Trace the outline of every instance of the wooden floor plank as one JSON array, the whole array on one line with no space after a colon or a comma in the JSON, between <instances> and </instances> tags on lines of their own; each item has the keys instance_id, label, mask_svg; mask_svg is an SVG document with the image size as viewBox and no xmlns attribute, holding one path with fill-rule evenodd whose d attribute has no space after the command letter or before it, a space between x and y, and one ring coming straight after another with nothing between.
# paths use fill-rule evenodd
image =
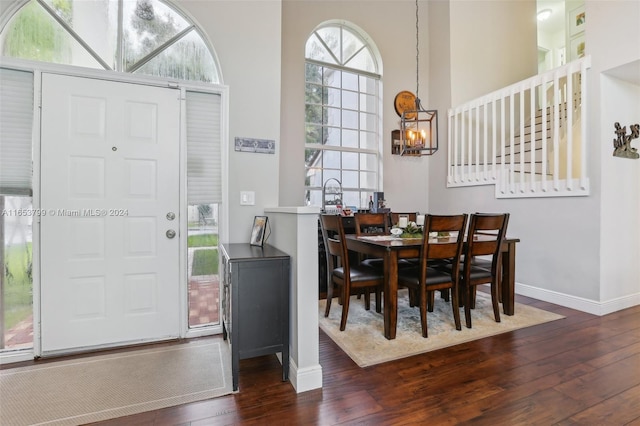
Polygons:
<instances>
[{"instance_id":1,"label":"wooden floor plank","mask_svg":"<svg viewBox=\"0 0 640 426\"><path fill-rule=\"evenodd\" d=\"M636 354L593 371L569 381L556 386L553 388L566 395L592 406L626 391L640 385L640 354Z\"/></svg>"},{"instance_id":2,"label":"wooden floor plank","mask_svg":"<svg viewBox=\"0 0 640 426\"><path fill-rule=\"evenodd\" d=\"M620 393L592 406L585 410L569 418L567 424L583 425L591 423L593 419L599 419L600 424L611 425L625 425L631 422L640 420L640 385Z\"/></svg>"}]
</instances>

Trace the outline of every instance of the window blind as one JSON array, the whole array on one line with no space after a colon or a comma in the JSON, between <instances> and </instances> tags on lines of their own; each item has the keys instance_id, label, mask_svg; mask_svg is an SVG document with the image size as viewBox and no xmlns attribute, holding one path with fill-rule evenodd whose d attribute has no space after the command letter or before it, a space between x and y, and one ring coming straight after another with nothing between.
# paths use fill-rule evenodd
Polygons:
<instances>
[{"instance_id":1,"label":"window blind","mask_svg":"<svg viewBox=\"0 0 640 426\"><path fill-rule=\"evenodd\" d=\"M4 68L0 68L0 195L32 195L32 133L33 111L33 73Z\"/></svg>"},{"instance_id":2,"label":"window blind","mask_svg":"<svg viewBox=\"0 0 640 426\"><path fill-rule=\"evenodd\" d=\"M187 174L187 200L189 205L215 203L222 202L221 121L221 96L217 94L190 91L186 91Z\"/></svg>"}]
</instances>

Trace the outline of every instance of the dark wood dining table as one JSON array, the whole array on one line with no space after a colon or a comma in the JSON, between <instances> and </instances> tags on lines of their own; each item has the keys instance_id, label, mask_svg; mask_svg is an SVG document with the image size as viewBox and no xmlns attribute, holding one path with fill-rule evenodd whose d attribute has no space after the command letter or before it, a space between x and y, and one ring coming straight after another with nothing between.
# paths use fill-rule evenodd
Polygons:
<instances>
[{"instance_id":1,"label":"dark wood dining table","mask_svg":"<svg viewBox=\"0 0 640 426\"><path fill-rule=\"evenodd\" d=\"M384 318L384 336L390 340L396 338L397 318L398 270L398 259L419 258L422 238L399 238L391 236L357 236L353 233L345 236L348 249L352 251L384 259L384 273L385 277L383 314ZM501 247L502 259L502 275L501 296L504 314L510 316L514 315L515 283L515 265L516 243L520 241L518 238L506 237ZM433 243L453 241L455 236L442 238L430 237Z\"/></svg>"}]
</instances>

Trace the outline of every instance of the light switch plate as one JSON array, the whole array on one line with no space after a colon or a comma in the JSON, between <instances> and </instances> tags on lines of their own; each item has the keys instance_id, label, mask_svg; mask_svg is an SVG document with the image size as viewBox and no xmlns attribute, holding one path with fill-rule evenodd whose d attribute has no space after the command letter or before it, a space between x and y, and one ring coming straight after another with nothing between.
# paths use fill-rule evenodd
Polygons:
<instances>
[{"instance_id":1,"label":"light switch plate","mask_svg":"<svg viewBox=\"0 0 640 426\"><path fill-rule=\"evenodd\" d=\"M241 191L240 196L240 205L255 205L255 192L253 191Z\"/></svg>"}]
</instances>

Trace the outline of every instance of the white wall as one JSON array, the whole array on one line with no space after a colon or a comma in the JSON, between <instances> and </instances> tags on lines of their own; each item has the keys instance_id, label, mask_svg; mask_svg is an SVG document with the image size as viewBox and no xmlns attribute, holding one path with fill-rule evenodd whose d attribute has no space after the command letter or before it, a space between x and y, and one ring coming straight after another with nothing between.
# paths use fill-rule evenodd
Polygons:
<instances>
[{"instance_id":1,"label":"white wall","mask_svg":"<svg viewBox=\"0 0 640 426\"><path fill-rule=\"evenodd\" d=\"M451 80L452 105L455 106L518 81L537 74L537 29L535 0L517 1L471 0L456 0L450 2L450 32L446 34L451 38Z\"/></svg>"}]
</instances>

